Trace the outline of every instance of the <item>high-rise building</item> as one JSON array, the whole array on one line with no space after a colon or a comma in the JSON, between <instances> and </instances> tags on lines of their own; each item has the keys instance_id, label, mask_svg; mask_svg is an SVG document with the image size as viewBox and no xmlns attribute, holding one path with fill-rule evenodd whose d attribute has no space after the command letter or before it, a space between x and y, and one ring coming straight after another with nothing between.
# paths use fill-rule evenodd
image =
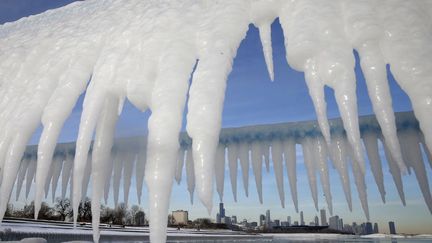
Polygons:
<instances>
[{"instance_id":1,"label":"high-rise building","mask_svg":"<svg viewBox=\"0 0 432 243\"><path fill-rule=\"evenodd\" d=\"M217 213L216 216L216 223L220 224L221 222L221 218L219 213Z\"/></svg>"},{"instance_id":2,"label":"high-rise building","mask_svg":"<svg viewBox=\"0 0 432 243\"><path fill-rule=\"evenodd\" d=\"M269 228L271 227L271 221L270 210L267 210L266 213L265 222L266 222L265 226Z\"/></svg>"},{"instance_id":3,"label":"high-rise building","mask_svg":"<svg viewBox=\"0 0 432 243\"><path fill-rule=\"evenodd\" d=\"M392 220L391 222L390 220L389 225L390 234L396 234L396 229L395 224Z\"/></svg>"},{"instance_id":4,"label":"high-rise building","mask_svg":"<svg viewBox=\"0 0 432 243\"><path fill-rule=\"evenodd\" d=\"M221 202L219 205L219 214L221 218L224 218L226 216L225 213L224 204Z\"/></svg>"},{"instance_id":5,"label":"high-rise building","mask_svg":"<svg viewBox=\"0 0 432 243\"><path fill-rule=\"evenodd\" d=\"M336 215L329 218L329 228L336 229L338 229L339 220L339 216Z\"/></svg>"},{"instance_id":6,"label":"high-rise building","mask_svg":"<svg viewBox=\"0 0 432 243\"><path fill-rule=\"evenodd\" d=\"M291 224L291 216L288 216L287 219L288 226L292 225Z\"/></svg>"},{"instance_id":7,"label":"high-rise building","mask_svg":"<svg viewBox=\"0 0 432 243\"><path fill-rule=\"evenodd\" d=\"M237 224L237 217L236 216L232 216L231 219L232 224Z\"/></svg>"},{"instance_id":8,"label":"high-rise building","mask_svg":"<svg viewBox=\"0 0 432 243\"><path fill-rule=\"evenodd\" d=\"M305 225L303 211L300 211L300 225Z\"/></svg>"},{"instance_id":9,"label":"high-rise building","mask_svg":"<svg viewBox=\"0 0 432 243\"><path fill-rule=\"evenodd\" d=\"M321 226L325 226L329 225L327 223L326 213L325 209L321 209L320 211L321 221Z\"/></svg>"},{"instance_id":10,"label":"high-rise building","mask_svg":"<svg viewBox=\"0 0 432 243\"><path fill-rule=\"evenodd\" d=\"M280 220L276 219L275 221L274 219L274 226L280 226Z\"/></svg>"},{"instance_id":11,"label":"high-rise building","mask_svg":"<svg viewBox=\"0 0 432 243\"><path fill-rule=\"evenodd\" d=\"M259 218L259 222L260 226L264 226L265 224L265 215L261 214Z\"/></svg>"},{"instance_id":12,"label":"high-rise building","mask_svg":"<svg viewBox=\"0 0 432 243\"><path fill-rule=\"evenodd\" d=\"M318 216L315 216L314 221L315 226L319 226L319 220Z\"/></svg>"},{"instance_id":13,"label":"high-rise building","mask_svg":"<svg viewBox=\"0 0 432 243\"><path fill-rule=\"evenodd\" d=\"M371 234L373 233L373 229L372 224L371 222L367 222L365 228L365 234Z\"/></svg>"},{"instance_id":14,"label":"high-rise building","mask_svg":"<svg viewBox=\"0 0 432 243\"><path fill-rule=\"evenodd\" d=\"M339 230L343 230L344 228L343 219L341 218L339 218L338 229Z\"/></svg>"},{"instance_id":15,"label":"high-rise building","mask_svg":"<svg viewBox=\"0 0 432 243\"><path fill-rule=\"evenodd\" d=\"M378 224L376 223L374 223L373 232L375 233L379 233L379 231Z\"/></svg>"},{"instance_id":16,"label":"high-rise building","mask_svg":"<svg viewBox=\"0 0 432 243\"><path fill-rule=\"evenodd\" d=\"M188 211L181 210L177 210L172 212L172 217L175 225L186 225L188 222Z\"/></svg>"}]
</instances>

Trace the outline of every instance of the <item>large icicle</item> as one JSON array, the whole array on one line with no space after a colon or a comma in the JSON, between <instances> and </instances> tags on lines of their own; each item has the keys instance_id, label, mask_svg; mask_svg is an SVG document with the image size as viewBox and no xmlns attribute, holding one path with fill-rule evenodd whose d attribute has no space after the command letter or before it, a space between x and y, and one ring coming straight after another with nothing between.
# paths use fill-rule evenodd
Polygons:
<instances>
[{"instance_id":1,"label":"large icicle","mask_svg":"<svg viewBox=\"0 0 432 243\"><path fill-rule=\"evenodd\" d=\"M186 129L193 141L192 147L194 155L195 171L197 183L197 190L200 199L210 213L212 205L214 166L215 153L218 143L221 126L221 118L227 78L232 68L232 63L241 41L245 36L248 28L249 20L249 16L244 14L248 5L241 1L232 1L222 5L214 1L207 6L211 8L211 15L204 14L198 34L198 38L199 62L194 73L189 93L187 121L187 125ZM213 30L211 33L208 32L209 28Z\"/></svg>"},{"instance_id":2,"label":"large icicle","mask_svg":"<svg viewBox=\"0 0 432 243\"><path fill-rule=\"evenodd\" d=\"M254 174L257 191L260 203L262 204L263 203L262 192L262 172L263 160L263 156L261 152L260 144L258 141L254 141L251 145L251 159L253 171Z\"/></svg>"},{"instance_id":3,"label":"large icicle","mask_svg":"<svg viewBox=\"0 0 432 243\"><path fill-rule=\"evenodd\" d=\"M25 156L24 157L21 163L21 167L17 178L16 187L16 200L18 201L20 193L22 189L22 185L24 181L27 170L29 165L30 159Z\"/></svg>"},{"instance_id":4,"label":"large icicle","mask_svg":"<svg viewBox=\"0 0 432 243\"><path fill-rule=\"evenodd\" d=\"M138 204L141 204L141 199L143 187L146 159L146 148L144 140L140 145L140 149L137 155L136 164L136 174L135 172L136 180L136 188L137 192ZM184 151L183 154L183 158L182 158L184 161Z\"/></svg>"},{"instance_id":5,"label":"large icicle","mask_svg":"<svg viewBox=\"0 0 432 243\"><path fill-rule=\"evenodd\" d=\"M90 180L90 178L92 169L91 165L92 166L91 156L88 156L86 164L85 172L84 174L82 186L82 192L81 201L83 202L87 196L87 192Z\"/></svg>"},{"instance_id":6,"label":"large icicle","mask_svg":"<svg viewBox=\"0 0 432 243\"><path fill-rule=\"evenodd\" d=\"M120 183L122 174L123 166L123 152L117 151L115 155L113 163L113 183L112 183L114 199L114 205L117 206L118 204L119 193L120 187Z\"/></svg>"},{"instance_id":7,"label":"large icicle","mask_svg":"<svg viewBox=\"0 0 432 243\"><path fill-rule=\"evenodd\" d=\"M228 161L230 176L231 186L234 199L235 202L237 202L237 180L238 160L238 149L239 145L236 143L232 143L228 145Z\"/></svg>"},{"instance_id":8,"label":"large icicle","mask_svg":"<svg viewBox=\"0 0 432 243\"><path fill-rule=\"evenodd\" d=\"M126 206L128 205L130 188L131 187L132 175L136 159L136 154L131 151L129 151L124 161L123 178L123 186L124 198L124 202Z\"/></svg>"},{"instance_id":9,"label":"large icicle","mask_svg":"<svg viewBox=\"0 0 432 243\"><path fill-rule=\"evenodd\" d=\"M295 139L289 138L283 141L284 157L286 165L289 182L290 186L291 194L294 205L296 212L298 212L298 204L297 185L297 181L296 160L296 144L294 140Z\"/></svg>"},{"instance_id":10,"label":"large icicle","mask_svg":"<svg viewBox=\"0 0 432 243\"><path fill-rule=\"evenodd\" d=\"M73 166L73 155L70 154L66 151L65 159L62 171L62 185L61 198L64 199L66 195L67 187L68 184L70 180Z\"/></svg>"},{"instance_id":11,"label":"large icicle","mask_svg":"<svg viewBox=\"0 0 432 243\"><path fill-rule=\"evenodd\" d=\"M432 48L430 44L432 40L430 21L427 11L421 4L413 5L408 2L401 0L379 2L377 9L384 29L384 33L381 45L385 59L390 65L390 69L397 82L410 98L415 115L418 120L428 148L432 150L432 127L430 124L430 114L432 114L432 74L431 69L432 65L432 61L430 57L432 54Z\"/></svg>"},{"instance_id":12,"label":"large icicle","mask_svg":"<svg viewBox=\"0 0 432 243\"><path fill-rule=\"evenodd\" d=\"M384 186L383 174L380 156L379 154L378 147L377 139L378 139L376 134L372 132L365 132L363 135L363 139L366 150L371 167L371 170L373 175L379 191L383 202L385 203L385 194L386 194Z\"/></svg>"},{"instance_id":13,"label":"large icicle","mask_svg":"<svg viewBox=\"0 0 432 243\"><path fill-rule=\"evenodd\" d=\"M217 149L216 151L215 166L215 171L216 185L217 191L219 195L220 201L223 202L224 185L225 171L225 145L220 144Z\"/></svg>"},{"instance_id":14,"label":"large icicle","mask_svg":"<svg viewBox=\"0 0 432 243\"><path fill-rule=\"evenodd\" d=\"M100 233L99 229L100 217L100 202L102 195L102 188L109 190L105 187L105 183L111 178L112 163L111 152L114 141L114 131L116 122L118 118L117 112L118 100L112 97L107 97L105 100L103 109L96 128L96 133L92 153L91 167L92 167L91 175L92 181L92 202L91 200L92 216L93 240L99 243Z\"/></svg>"},{"instance_id":15,"label":"large icicle","mask_svg":"<svg viewBox=\"0 0 432 243\"><path fill-rule=\"evenodd\" d=\"M282 141L280 140L273 140L272 142L271 149L271 153L273 165L273 169L275 176L279 196L281 204L281 205L284 209L285 205L285 197L284 190L283 169L283 152Z\"/></svg>"},{"instance_id":16,"label":"large icicle","mask_svg":"<svg viewBox=\"0 0 432 243\"><path fill-rule=\"evenodd\" d=\"M180 148L178 155L177 164L176 168L175 179L178 185L179 184L180 184L182 176L182 174L184 166L185 154L185 150L182 148Z\"/></svg>"},{"instance_id":17,"label":"large icicle","mask_svg":"<svg viewBox=\"0 0 432 243\"><path fill-rule=\"evenodd\" d=\"M304 162L307 171L307 175L312 196L316 210L318 211L318 194L316 178L315 163L313 155L313 145L311 140L312 139L308 137L304 137L301 142L303 154Z\"/></svg>"},{"instance_id":18,"label":"large icicle","mask_svg":"<svg viewBox=\"0 0 432 243\"><path fill-rule=\"evenodd\" d=\"M369 96L372 102L374 112L379 123L384 137L393 157L397 163L402 172L406 171L406 167L403 160L399 143L396 132L396 126L394 114L392 107L392 100L387 78L386 64L379 45L379 40L383 33L376 15L376 5L373 0L367 0L362 2L358 1L346 1L342 2L345 24L347 35L355 49L359 52L361 66L368 90ZM381 197L384 198L383 192L383 188L380 188Z\"/></svg>"},{"instance_id":19,"label":"large icicle","mask_svg":"<svg viewBox=\"0 0 432 243\"><path fill-rule=\"evenodd\" d=\"M355 180L355 184L357 188L358 193L362 208L365 214L367 221L369 221L370 220L369 209L367 198L367 193L366 188L365 177L363 173L359 167L358 163L353 162L352 164L352 168Z\"/></svg>"}]
</instances>

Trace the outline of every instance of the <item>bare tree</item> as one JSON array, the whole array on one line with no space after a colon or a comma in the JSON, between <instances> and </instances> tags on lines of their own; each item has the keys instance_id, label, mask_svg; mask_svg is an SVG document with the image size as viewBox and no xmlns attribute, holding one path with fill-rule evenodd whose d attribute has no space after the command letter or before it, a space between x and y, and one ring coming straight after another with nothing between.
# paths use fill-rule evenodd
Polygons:
<instances>
[{"instance_id":1,"label":"bare tree","mask_svg":"<svg viewBox=\"0 0 432 243\"><path fill-rule=\"evenodd\" d=\"M55 212L60 215L60 218L63 222L67 217L71 217L72 215L72 209L71 204L69 199L56 198L56 202L54 206Z\"/></svg>"},{"instance_id":2,"label":"bare tree","mask_svg":"<svg viewBox=\"0 0 432 243\"><path fill-rule=\"evenodd\" d=\"M87 197L80 203L78 211L78 220L81 221L87 222L91 222L92 217L91 210L91 200Z\"/></svg>"}]
</instances>

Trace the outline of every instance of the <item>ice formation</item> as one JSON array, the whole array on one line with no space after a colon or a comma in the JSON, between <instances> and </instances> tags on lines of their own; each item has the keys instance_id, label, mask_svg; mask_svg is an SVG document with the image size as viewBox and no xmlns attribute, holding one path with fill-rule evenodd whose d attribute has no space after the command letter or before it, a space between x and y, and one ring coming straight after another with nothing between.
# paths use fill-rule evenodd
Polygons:
<instances>
[{"instance_id":1,"label":"ice formation","mask_svg":"<svg viewBox=\"0 0 432 243\"><path fill-rule=\"evenodd\" d=\"M432 46L432 4L426 0L411 2L401 0L363 1L308 0L294 1L273 0L237 1L141 1L88 0L0 26L0 147L0 219L2 219L16 179L19 195L25 177L27 197L33 178L36 182L35 208L37 212L50 187L56 188L61 172L63 198L69 184L75 212L86 193L89 181L99 190L92 190L94 238L98 242L98 206L103 196L107 200L111 179L115 200L117 204L121 178L128 178L123 184L126 201L131 183L130 179L135 167L137 189L141 190L145 182L149 192L151 242L164 242L170 193L174 179L181 181L183 165L186 169L188 189L192 197L195 190L202 203L211 211L215 174L219 196L222 200L225 158L229 167L232 190L235 198L237 194L237 170L240 162L244 190L247 196L249 187L249 168L252 167L259 196L262 202L261 168L263 161L268 171L271 160L276 171L276 181L282 206L285 204L283 166L287 167L292 199L297 211L295 144L302 145L312 195L317 208L317 181L319 176L329 209L332 205L327 163L329 157L340 176L348 204L352 209L349 168L353 170L354 179L364 212L369 217L365 184L366 162L362 144L362 137L381 196L385 200L380 159L377 155L377 139L383 141L390 170L402 200L405 204L401 177L407 171L414 171L426 203L432 212L432 201L421 150L430 157L432 146L431 116L432 112ZM292 68L304 72L306 83L316 111L318 123L309 122L294 124L221 130L221 118L227 78L239 45L251 23L258 27L269 74L273 80L273 69L270 25L278 17L284 32L287 61ZM148 123L149 132L146 140L135 141L136 147L114 142L114 129L126 98L141 111L150 109L152 113ZM376 118L358 118L353 48L358 53ZM387 63L398 83L410 98L421 132L410 115L401 114L399 120L395 118L386 73ZM76 146L56 145L57 137L82 92L86 92ZM342 120L327 120L324 86L333 87ZM27 142L41 122L43 130L38 147L26 148ZM191 140L180 133L185 104L188 108L186 131Z\"/></svg>"}]
</instances>

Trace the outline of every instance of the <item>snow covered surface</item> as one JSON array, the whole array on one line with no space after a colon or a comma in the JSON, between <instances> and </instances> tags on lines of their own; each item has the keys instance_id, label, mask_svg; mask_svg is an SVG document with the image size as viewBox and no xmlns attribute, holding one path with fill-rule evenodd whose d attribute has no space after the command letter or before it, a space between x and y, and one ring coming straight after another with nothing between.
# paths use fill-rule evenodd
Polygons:
<instances>
[{"instance_id":1,"label":"snow covered surface","mask_svg":"<svg viewBox=\"0 0 432 243\"><path fill-rule=\"evenodd\" d=\"M178 140L187 94L188 98L187 132L193 141L187 154L188 177L191 193L195 190L201 201L210 211L212 207L213 183L226 81L239 45L251 23L258 27L269 75L273 78L270 24L278 17L284 32L287 62L295 69L304 72L307 85L316 110L321 135L305 136L300 142L309 157L308 175L312 196L316 198L317 178L312 161L320 161L320 166L326 166L321 159L330 157L338 169L343 184L349 183L347 164L352 160L354 179L364 212L368 219L367 193L364 180L365 162L358 117L353 49L358 51L361 65L382 136L374 133L366 139L368 156L376 157L375 139L383 140L395 183L400 184L400 175L412 169L415 173L427 206L432 213L432 200L420 146L429 154L432 147L432 65L431 0L410 1L398 0L372 1L303 0L299 1L270 0L208 1L138 1L90 0L76 3L0 26L0 128L0 220L4 213L30 136L41 122L44 128L37 149L37 155L23 160L37 160L37 164L29 163L27 177L36 179L36 216L49 179L58 180L59 166L54 166L56 141L63 124L71 112L79 96L86 92L74 157L66 153L63 167L64 189L70 177L73 190L73 206L76 212L90 179L93 186L93 209L94 241L99 240L99 200L110 176L109 167L118 172L124 167L124 175L128 176L137 157L118 152L111 167L114 128L126 98L141 111L151 110L146 155L140 157L140 167L146 157L145 173L140 174L136 183L141 185L144 176L149 192L150 237L152 242L163 242L166 238L166 221L172 184L176 173L180 144ZM398 134L387 80L386 63L401 87L409 96L422 133L415 129L407 129ZM333 132L327 119L324 86L332 87L341 115L345 135ZM289 149L283 146L285 137L260 142L262 156L278 156L275 166L280 166ZM230 144L230 169L237 170L237 159L244 171L249 159L249 148L246 143ZM325 170L319 176L331 209L331 196ZM375 161L375 178L380 185L379 162ZM247 192L248 173L243 172L243 181ZM347 201L351 205L350 191L345 189ZM404 202L403 189L398 185L399 194ZM280 188L281 205L284 206L284 196ZM275 179L282 188L280 173ZM187 83L193 69L192 84ZM115 173L114 182L118 182L119 173ZM94 135L93 149L89 153ZM24 176L22 172L19 177L22 182ZM289 173L292 184L294 175Z\"/></svg>"}]
</instances>

